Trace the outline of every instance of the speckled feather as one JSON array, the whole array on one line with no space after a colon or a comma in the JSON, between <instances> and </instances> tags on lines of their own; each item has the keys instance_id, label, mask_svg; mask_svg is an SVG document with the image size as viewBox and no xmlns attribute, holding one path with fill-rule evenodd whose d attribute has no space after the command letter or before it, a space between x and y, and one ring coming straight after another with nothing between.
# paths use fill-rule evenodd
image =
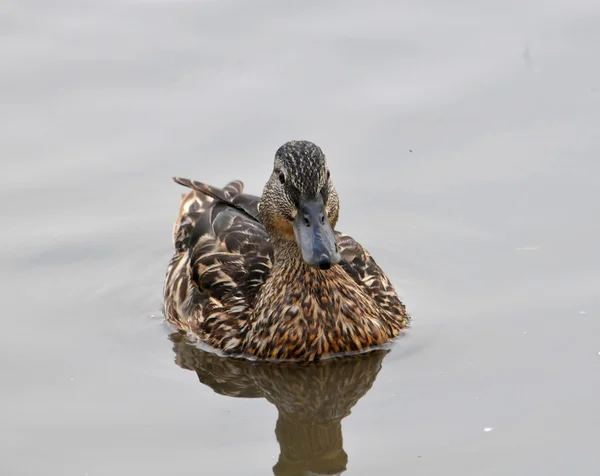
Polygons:
<instances>
[{"instance_id":1,"label":"speckled feather","mask_svg":"<svg viewBox=\"0 0 600 476\"><path fill-rule=\"evenodd\" d=\"M294 254L281 252L275 266L273 237L269 235L259 216L261 198L243 193L243 182L235 181L220 189L190 180L175 178L177 182L193 190L183 195L173 233L175 252L168 268L164 291L164 311L169 322L213 347L229 354L253 356L262 359L311 361L332 354L361 351L382 345L398 335L410 323L405 308L388 279L365 249L349 236L336 232L339 252L342 258L339 264L327 270L315 269L298 259L288 258ZM279 244L279 248L294 247L294 243Z\"/></svg>"}]
</instances>

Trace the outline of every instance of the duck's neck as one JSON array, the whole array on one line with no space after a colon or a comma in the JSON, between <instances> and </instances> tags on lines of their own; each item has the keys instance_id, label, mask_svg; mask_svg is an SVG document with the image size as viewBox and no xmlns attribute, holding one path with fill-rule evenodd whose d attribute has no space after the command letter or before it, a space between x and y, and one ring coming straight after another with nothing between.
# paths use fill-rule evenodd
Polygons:
<instances>
[{"instance_id":1,"label":"duck's neck","mask_svg":"<svg viewBox=\"0 0 600 476\"><path fill-rule=\"evenodd\" d=\"M291 267L300 267L306 264L303 260L301 250L295 242L287 240L274 240L273 244L274 246L274 259L273 270L284 267L288 268Z\"/></svg>"},{"instance_id":2,"label":"duck's neck","mask_svg":"<svg viewBox=\"0 0 600 476\"><path fill-rule=\"evenodd\" d=\"M288 321L295 321L298 315L309 316L314 319L317 326L326 325L326 315L336 316L341 304L341 295L338 291L354 292L356 288L355 284L339 265L335 265L325 271L309 265L303 260L301 251L294 242L288 243L277 243L274 247L274 262L268 279L262 286L255 309L256 316L267 317L282 324Z\"/></svg>"},{"instance_id":3,"label":"duck's neck","mask_svg":"<svg viewBox=\"0 0 600 476\"><path fill-rule=\"evenodd\" d=\"M281 283L282 285L289 286L290 282L281 279L283 277L290 279L298 278L303 280L302 285L307 286L310 284L307 279L313 280L314 282L318 282L326 277L333 269L326 271L321 270L313 266L308 265L303 259L301 250L295 242L287 240L274 243L274 262L271 274L275 279L272 281Z\"/></svg>"}]
</instances>

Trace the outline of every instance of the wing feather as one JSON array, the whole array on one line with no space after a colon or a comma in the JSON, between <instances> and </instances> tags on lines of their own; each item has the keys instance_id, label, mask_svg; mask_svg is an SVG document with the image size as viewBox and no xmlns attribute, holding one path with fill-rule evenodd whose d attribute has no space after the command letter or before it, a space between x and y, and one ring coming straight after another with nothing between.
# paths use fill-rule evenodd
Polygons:
<instances>
[{"instance_id":1,"label":"wing feather","mask_svg":"<svg viewBox=\"0 0 600 476\"><path fill-rule=\"evenodd\" d=\"M342 258L340 265L353 279L356 283L366 290L373 300L383 309L392 313L404 316L405 324L409 321L404 304L399 299L393 286L388 278L365 248L357 242L350 236L337 232L338 244L338 248Z\"/></svg>"},{"instance_id":2,"label":"wing feather","mask_svg":"<svg viewBox=\"0 0 600 476\"><path fill-rule=\"evenodd\" d=\"M192 180L175 178L174 181L194 190L181 201L194 201L193 211L188 212L192 207L180 207L184 212L178 221L177 231L174 239L180 260L184 260L185 273L170 273L171 279L181 279L177 286L167 283L166 289L178 289L179 293L173 292L173 299L179 298L175 305L177 312L169 312L167 317L183 322L194 334L207 337L207 342L218 348L232 349L242 337L245 322L259 290L271 272L273 251L268 235L258 216L259 197L243 194L243 183L239 181L232 182L222 189L206 185Z\"/></svg>"}]
</instances>

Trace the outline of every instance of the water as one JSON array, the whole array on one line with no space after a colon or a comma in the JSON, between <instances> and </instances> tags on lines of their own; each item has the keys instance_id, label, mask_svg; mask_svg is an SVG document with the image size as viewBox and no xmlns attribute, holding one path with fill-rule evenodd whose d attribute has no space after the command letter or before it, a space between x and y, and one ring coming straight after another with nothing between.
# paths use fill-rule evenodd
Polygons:
<instances>
[{"instance_id":1,"label":"water","mask_svg":"<svg viewBox=\"0 0 600 476\"><path fill-rule=\"evenodd\" d=\"M379 2L105 1L81 2L5 1L0 8L2 38L0 44L0 210L3 220L0 252L4 322L0 340L0 473L8 475L258 475L304 471L358 474L596 475L600 468L597 442L600 437L600 257L598 129L600 118L600 6L596 1L468 2ZM260 193L278 146L290 139L310 139L324 148L341 200L340 228L363 243L389 275L414 318L412 330L389 353L313 369L306 374L214 360L172 337L160 315L162 282L171 251L170 235L181 190L169 177L186 176L217 185L240 177L250 193Z\"/></svg>"}]
</instances>

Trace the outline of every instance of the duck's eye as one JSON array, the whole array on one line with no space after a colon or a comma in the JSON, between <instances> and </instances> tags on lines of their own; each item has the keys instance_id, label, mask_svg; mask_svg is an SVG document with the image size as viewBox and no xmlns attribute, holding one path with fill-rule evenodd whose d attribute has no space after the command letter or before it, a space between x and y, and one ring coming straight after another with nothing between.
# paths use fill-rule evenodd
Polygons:
<instances>
[{"instance_id":1,"label":"duck's eye","mask_svg":"<svg viewBox=\"0 0 600 476\"><path fill-rule=\"evenodd\" d=\"M281 184L284 184L285 182L285 176L283 172L279 172L279 173L278 177Z\"/></svg>"},{"instance_id":2,"label":"duck's eye","mask_svg":"<svg viewBox=\"0 0 600 476\"><path fill-rule=\"evenodd\" d=\"M327 180L331 179L330 178L330 172L328 169L326 175Z\"/></svg>"}]
</instances>

